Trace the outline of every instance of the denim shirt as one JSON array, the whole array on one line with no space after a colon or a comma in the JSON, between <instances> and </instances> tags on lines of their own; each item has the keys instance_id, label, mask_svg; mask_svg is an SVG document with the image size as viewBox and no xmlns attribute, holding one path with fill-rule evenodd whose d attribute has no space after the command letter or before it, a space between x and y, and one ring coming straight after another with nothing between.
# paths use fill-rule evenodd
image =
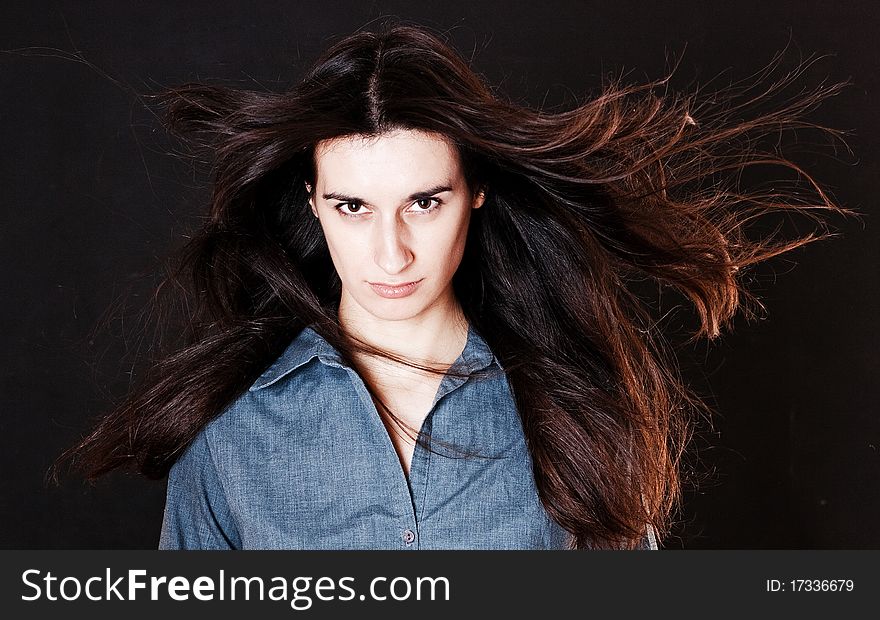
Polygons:
<instances>
[{"instance_id":1,"label":"denim shirt","mask_svg":"<svg viewBox=\"0 0 880 620\"><path fill-rule=\"evenodd\" d=\"M367 549L404 550L431 549L569 549L570 535L549 517L539 499L523 430L504 371L482 338L470 327L465 347L451 369L467 376L444 375L420 432L491 458L467 457L432 441L433 453L416 443L408 477L404 472L387 431L360 376L341 360L339 353L310 327L306 327L249 389L201 431L170 470L159 549ZM649 526L641 548L658 548ZM490 370L487 376L471 376L477 370Z\"/></svg>"}]
</instances>

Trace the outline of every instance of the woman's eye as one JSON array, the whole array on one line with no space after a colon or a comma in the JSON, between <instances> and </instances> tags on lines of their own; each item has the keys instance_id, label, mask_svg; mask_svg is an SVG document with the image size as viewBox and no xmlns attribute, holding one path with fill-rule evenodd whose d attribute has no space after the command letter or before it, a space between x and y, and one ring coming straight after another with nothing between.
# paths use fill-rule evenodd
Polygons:
<instances>
[{"instance_id":1,"label":"woman's eye","mask_svg":"<svg viewBox=\"0 0 880 620\"><path fill-rule=\"evenodd\" d=\"M359 204L355 203L341 203L336 205L336 209L344 215L359 215L363 213L363 206Z\"/></svg>"},{"instance_id":2,"label":"woman's eye","mask_svg":"<svg viewBox=\"0 0 880 620\"><path fill-rule=\"evenodd\" d=\"M436 198L425 198L417 200L414 204L417 207L419 211L430 211L439 206L440 200Z\"/></svg>"}]
</instances>

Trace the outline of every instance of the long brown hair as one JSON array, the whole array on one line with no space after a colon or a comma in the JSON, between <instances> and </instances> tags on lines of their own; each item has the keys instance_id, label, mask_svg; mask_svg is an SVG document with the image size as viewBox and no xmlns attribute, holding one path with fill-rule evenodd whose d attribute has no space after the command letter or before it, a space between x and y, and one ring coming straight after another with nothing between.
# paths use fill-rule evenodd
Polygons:
<instances>
[{"instance_id":1,"label":"long brown hair","mask_svg":"<svg viewBox=\"0 0 880 620\"><path fill-rule=\"evenodd\" d=\"M321 140L350 135L377 135L398 127L442 134L456 144L470 188L486 188L486 203L472 215L465 255L452 283L466 316L503 364L515 397L532 459L537 490L549 515L571 533L578 548L634 546L649 522L663 536L680 499L682 458L696 415L709 410L682 382L674 357L637 285L645 280L680 293L694 304L701 324L691 339L717 337L741 307L749 316L755 299L742 285L743 275L756 263L832 234L826 230L787 240L773 234L750 240L747 226L768 213L801 213L824 227L820 213L853 213L837 205L809 174L775 149L761 146L789 129L812 129L839 139L840 133L808 122L804 116L843 85L824 84L761 111L803 72L803 64L766 88L778 61L748 84L739 83L711 93L670 93L669 77L638 86L606 79L598 96L559 113L532 109L500 97L439 35L418 26L394 24L374 32L357 32L330 47L290 92L262 92L192 83L159 94L170 130L213 160L213 192L204 227L190 238L157 295L157 302L186 307L184 332L175 349L158 358L137 387L58 462L70 460L91 479L127 465L150 477L162 477L199 430L245 391L305 325L312 325L350 361L363 346L346 337L335 315L341 288L318 223L309 214L304 181L314 186L314 147ZM743 187L742 176L755 166L793 171L797 181L769 189Z\"/></svg>"}]
</instances>

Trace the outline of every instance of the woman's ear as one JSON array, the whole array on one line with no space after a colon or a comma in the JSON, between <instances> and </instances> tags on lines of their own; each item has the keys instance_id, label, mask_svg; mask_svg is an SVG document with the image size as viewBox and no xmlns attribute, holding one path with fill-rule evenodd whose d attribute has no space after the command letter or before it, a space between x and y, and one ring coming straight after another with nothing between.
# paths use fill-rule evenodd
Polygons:
<instances>
[{"instance_id":1,"label":"woman's ear","mask_svg":"<svg viewBox=\"0 0 880 620\"><path fill-rule=\"evenodd\" d=\"M305 186L306 190L309 195L308 203L311 210L314 216L318 219L318 215L313 201L312 194L312 189L311 185L307 182L305 182Z\"/></svg>"},{"instance_id":2,"label":"woman's ear","mask_svg":"<svg viewBox=\"0 0 880 620\"><path fill-rule=\"evenodd\" d=\"M487 188L483 187L478 192L474 198L473 208L475 209L480 208L483 204L486 198Z\"/></svg>"}]
</instances>

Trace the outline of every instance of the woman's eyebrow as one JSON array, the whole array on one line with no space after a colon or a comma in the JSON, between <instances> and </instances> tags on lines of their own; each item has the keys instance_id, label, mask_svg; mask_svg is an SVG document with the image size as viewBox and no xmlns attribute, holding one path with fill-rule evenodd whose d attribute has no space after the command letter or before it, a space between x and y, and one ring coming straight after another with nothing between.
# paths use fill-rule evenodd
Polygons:
<instances>
[{"instance_id":1,"label":"woman's eyebrow","mask_svg":"<svg viewBox=\"0 0 880 620\"><path fill-rule=\"evenodd\" d=\"M407 197L406 201L409 202L430 197L441 192L452 191L453 187L448 183L435 186L422 191L416 192ZM358 197L345 195L341 193L332 192L323 194L324 200L336 200L361 204L369 205L368 202Z\"/></svg>"}]
</instances>

